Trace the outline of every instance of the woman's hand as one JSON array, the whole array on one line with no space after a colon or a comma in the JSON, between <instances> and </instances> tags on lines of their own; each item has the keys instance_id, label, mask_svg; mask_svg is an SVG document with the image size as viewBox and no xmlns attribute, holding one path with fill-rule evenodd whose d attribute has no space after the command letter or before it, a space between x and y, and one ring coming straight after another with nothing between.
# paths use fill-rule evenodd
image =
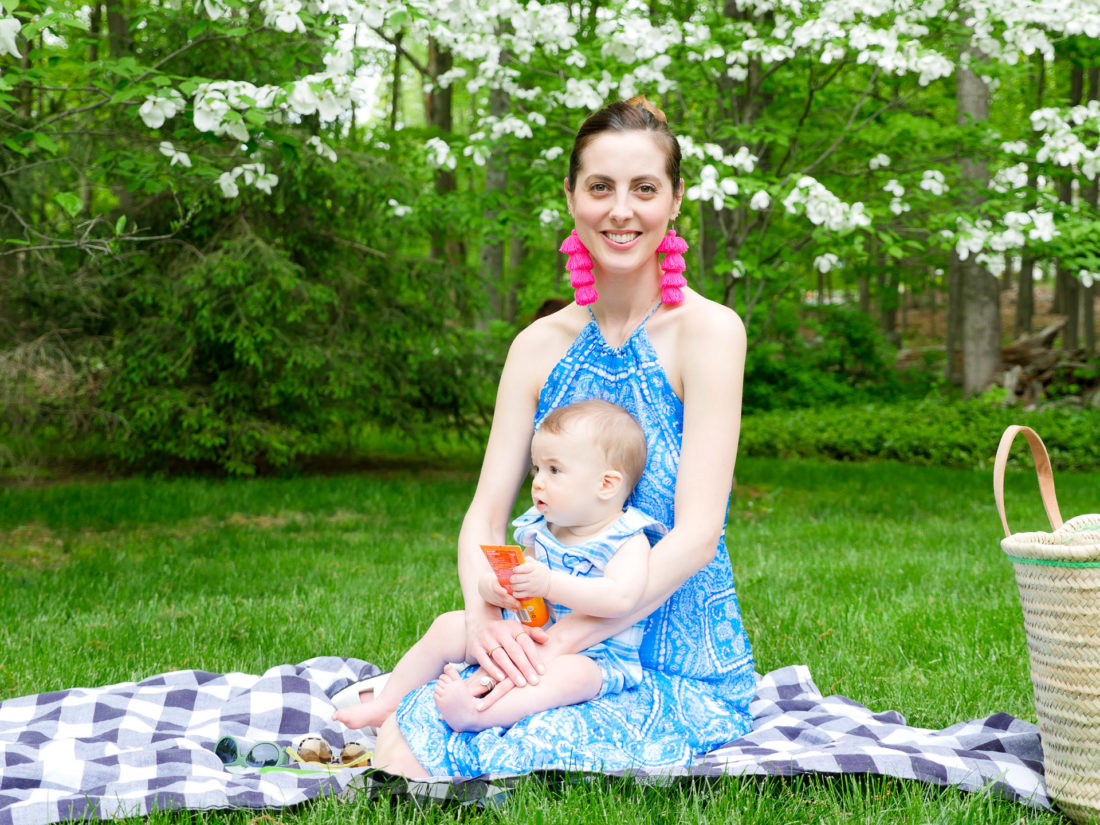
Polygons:
<instances>
[{"instance_id":1,"label":"woman's hand","mask_svg":"<svg viewBox=\"0 0 1100 825\"><path fill-rule=\"evenodd\" d=\"M546 672L540 647L549 640L548 634L540 628L525 626L514 620L500 620L485 624L467 646L467 656L474 659L498 684L510 679L516 687L524 687L528 684L538 684L540 674ZM486 697L488 707L507 691L495 690Z\"/></svg>"}]
</instances>

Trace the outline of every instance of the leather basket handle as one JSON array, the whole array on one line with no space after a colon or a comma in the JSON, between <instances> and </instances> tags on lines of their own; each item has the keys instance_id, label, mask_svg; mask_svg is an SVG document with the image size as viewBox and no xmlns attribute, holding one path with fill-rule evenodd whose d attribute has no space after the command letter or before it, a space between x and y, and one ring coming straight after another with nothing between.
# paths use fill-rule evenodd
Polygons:
<instances>
[{"instance_id":1,"label":"leather basket handle","mask_svg":"<svg viewBox=\"0 0 1100 825\"><path fill-rule=\"evenodd\" d=\"M1010 425L1005 431L998 446L994 466L994 491L996 506L1007 538L1011 535L1005 514L1004 497L1004 475L1011 447L1016 435L1021 433L1026 437L1031 449L1043 503L1052 530L1056 530L1062 526L1063 522L1057 501L1050 459L1043 441L1032 428L1021 425Z\"/></svg>"}]
</instances>

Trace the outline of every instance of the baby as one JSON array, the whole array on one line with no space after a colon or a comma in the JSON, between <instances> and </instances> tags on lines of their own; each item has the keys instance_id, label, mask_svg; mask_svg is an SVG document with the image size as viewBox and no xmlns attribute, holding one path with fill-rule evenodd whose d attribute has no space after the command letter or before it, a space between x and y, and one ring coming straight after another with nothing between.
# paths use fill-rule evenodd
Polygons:
<instances>
[{"instance_id":1,"label":"baby","mask_svg":"<svg viewBox=\"0 0 1100 825\"><path fill-rule=\"evenodd\" d=\"M630 414L614 404L594 399L559 408L547 415L531 441L533 476L531 490L534 506L514 521L516 542L526 547L526 561L515 568L510 581L511 595L518 599L542 597L548 601L549 624L573 610L598 617L620 617L632 613L640 603L647 580L650 543L645 531L656 537L666 532L664 526L625 503L646 465L646 444L643 430ZM560 656L550 661L540 682L510 691L486 710L451 663L467 661L465 617L461 610L440 615L425 634L401 659L380 692L359 704L339 710L333 718L353 728L381 725L408 692L438 677L434 693L443 720L455 731L476 731L498 726L508 727L531 714L635 687L641 679L639 652L645 619L578 654ZM509 595L490 571L479 582L479 592L489 603L504 605ZM483 693L491 689L492 681L474 672Z\"/></svg>"}]
</instances>

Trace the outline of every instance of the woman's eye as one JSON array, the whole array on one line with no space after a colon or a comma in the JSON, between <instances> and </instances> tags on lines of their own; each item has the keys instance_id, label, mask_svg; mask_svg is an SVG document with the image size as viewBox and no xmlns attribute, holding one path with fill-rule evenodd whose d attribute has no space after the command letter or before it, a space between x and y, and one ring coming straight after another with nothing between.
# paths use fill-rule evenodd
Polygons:
<instances>
[{"instance_id":1,"label":"woman's eye","mask_svg":"<svg viewBox=\"0 0 1100 825\"><path fill-rule=\"evenodd\" d=\"M643 184L638 187L639 192L647 195L656 194L657 188L652 184Z\"/></svg>"},{"instance_id":2,"label":"woman's eye","mask_svg":"<svg viewBox=\"0 0 1100 825\"><path fill-rule=\"evenodd\" d=\"M604 192L609 191L609 187L604 183L596 183L591 185L590 191L595 192Z\"/></svg>"}]
</instances>

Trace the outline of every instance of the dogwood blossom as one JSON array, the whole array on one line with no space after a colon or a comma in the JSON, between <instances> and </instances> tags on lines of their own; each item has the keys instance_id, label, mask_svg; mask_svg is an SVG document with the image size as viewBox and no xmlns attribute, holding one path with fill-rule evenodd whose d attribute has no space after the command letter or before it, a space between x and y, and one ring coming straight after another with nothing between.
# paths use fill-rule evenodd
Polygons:
<instances>
[{"instance_id":1,"label":"dogwood blossom","mask_svg":"<svg viewBox=\"0 0 1100 825\"><path fill-rule=\"evenodd\" d=\"M304 23L299 15L302 9L301 3L296 0L263 0L260 4L261 9L265 14L265 25L271 26L285 33L304 33L306 29Z\"/></svg>"},{"instance_id":2,"label":"dogwood blossom","mask_svg":"<svg viewBox=\"0 0 1100 825\"><path fill-rule=\"evenodd\" d=\"M891 161L890 157L880 152L871 158L868 163L870 169L875 170L887 167L890 165Z\"/></svg>"},{"instance_id":3,"label":"dogwood blossom","mask_svg":"<svg viewBox=\"0 0 1100 825\"><path fill-rule=\"evenodd\" d=\"M749 207L755 210L760 211L768 209L771 203L771 196L767 191L761 190L754 194L750 200Z\"/></svg>"},{"instance_id":4,"label":"dogwood blossom","mask_svg":"<svg viewBox=\"0 0 1100 825\"><path fill-rule=\"evenodd\" d=\"M737 182L731 178L720 178L717 168L711 164L707 164L701 169L699 183L691 187L686 191L685 196L691 201L710 200L715 210L721 210L724 206L726 196L738 195L739 189Z\"/></svg>"},{"instance_id":5,"label":"dogwood blossom","mask_svg":"<svg viewBox=\"0 0 1100 825\"><path fill-rule=\"evenodd\" d=\"M1078 277L1082 284L1086 289L1091 287L1096 283L1100 282L1100 274L1094 273L1083 269L1078 272Z\"/></svg>"},{"instance_id":6,"label":"dogwood blossom","mask_svg":"<svg viewBox=\"0 0 1100 825\"><path fill-rule=\"evenodd\" d=\"M840 265L839 259L837 255L833 253L825 253L816 257L814 261L814 267L822 274L827 273Z\"/></svg>"},{"instance_id":7,"label":"dogwood blossom","mask_svg":"<svg viewBox=\"0 0 1100 825\"><path fill-rule=\"evenodd\" d=\"M337 156L334 150L317 135L311 135L306 143L321 157L332 162L337 162Z\"/></svg>"},{"instance_id":8,"label":"dogwood blossom","mask_svg":"<svg viewBox=\"0 0 1100 825\"><path fill-rule=\"evenodd\" d=\"M1003 193L1028 186L1028 171L1026 163L1019 163L998 170L993 176L990 182L990 187L995 191Z\"/></svg>"},{"instance_id":9,"label":"dogwood blossom","mask_svg":"<svg viewBox=\"0 0 1100 825\"><path fill-rule=\"evenodd\" d=\"M220 188L224 197L229 198L238 197L241 182L269 195L278 183L278 177L273 173L267 172L265 164L261 162L244 164L236 167L232 170L221 175L214 182Z\"/></svg>"},{"instance_id":10,"label":"dogwood blossom","mask_svg":"<svg viewBox=\"0 0 1100 825\"><path fill-rule=\"evenodd\" d=\"M998 265L997 258L1007 252L1021 249L1029 241L1049 242L1060 234L1056 227L1053 214L1041 210L1033 209L1025 212L1011 211L1005 214L1002 220L1003 229L995 230L991 221L983 219L973 222L960 218L955 238L956 253L962 261L973 255L977 261L995 269ZM998 255L989 256L989 251Z\"/></svg>"},{"instance_id":11,"label":"dogwood blossom","mask_svg":"<svg viewBox=\"0 0 1100 825\"><path fill-rule=\"evenodd\" d=\"M18 59L22 56L17 46L16 37L20 33L22 25L21 20L12 16L0 18L0 54L7 54Z\"/></svg>"},{"instance_id":12,"label":"dogwood blossom","mask_svg":"<svg viewBox=\"0 0 1100 825\"><path fill-rule=\"evenodd\" d=\"M433 137L426 142L425 147L429 153L429 162L437 168L446 168L452 170L456 168L457 163L450 146L445 141L438 137Z\"/></svg>"},{"instance_id":13,"label":"dogwood blossom","mask_svg":"<svg viewBox=\"0 0 1100 825\"><path fill-rule=\"evenodd\" d=\"M184 108L186 104L182 95L173 89L159 91L156 95L149 95L139 109L139 114L146 126L152 129L159 129L167 119L173 117Z\"/></svg>"},{"instance_id":14,"label":"dogwood blossom","mask_svg":"<svg viewBox=\"0 0 1100 825\"><path fill-rule=\"evenodd\" d=\"M783 202L785 210L791 214L805 213L806 217L815 225L822 225L833 231L842 231L870 225L870 217L866 215L864 205L859 202L848 204L844 203L813 177L803 176L796 183Z\"/></svg>"},{"instance_id":15,"label":"dogwood blossom","mask_svg":"<svg viewBox=\"0 0 1100 825\"><path fill-rule=\"evenodd\" d=\"M239 192L239 188L236 181L236 176L231 172L224 172L215 181L216 185L220 187L223 197L230 198L238 197Z\"/></svg>"},{"instance_id":16,"label":"dogwood blossom","mask_svg":"<svg viewBox=\"0 0 1100 825\"><path fill-rule=\"evenodd\" d=\"M925 170L922 174L922 178L919 185L921 189L928 191L932 194L938 196L944 194L948 189L945 182L945 177L943 173L938 170Z\"/></svg>"},{"instance_id":17,"label":"dogwood blossom","mask_svg":"<svg viewBox=\"0 0 1100 825\"><path fill-rule=\"evenodd\" d=\"M170 158L170 167L178 164L189 169L192 166L190 158L186 153L176 150L172 143L167 141L164 141L159 144L159 151L165 156Z\"/></svg>"},{"instance_id":18,"label":"dogwood blossom","mask_svg":"<svg viewBox=\"0 0 1100 825\"><path fill-rule=\"evenodd\" d=\"M388 199L388 205L392 208L392 212L395 217L405 217L413 211L411 206L403 205L399 203L396 199Z\"/></svg>"},{"instance_id":19,"label":"dogwood blossom","mask_svg":"<svg viewBox=\"0 0 1100 825\"><path fill-rule=\"evenodd\" d=\"M1086 144L1081 135L1100 129L1100 101L1090 100L1087 104L1068 108L1064 110L1050 108L1035 110L1030 116L1033 128L1041 133L1040 138L1042 145L1036 154L1036 159L1040 162L1051 161L1057 165L1065 167L1077 167L1090 180L1095 180L1100 172L1100 144L1093 146L1094 138Z\"/></svg>"}]
</instances>

